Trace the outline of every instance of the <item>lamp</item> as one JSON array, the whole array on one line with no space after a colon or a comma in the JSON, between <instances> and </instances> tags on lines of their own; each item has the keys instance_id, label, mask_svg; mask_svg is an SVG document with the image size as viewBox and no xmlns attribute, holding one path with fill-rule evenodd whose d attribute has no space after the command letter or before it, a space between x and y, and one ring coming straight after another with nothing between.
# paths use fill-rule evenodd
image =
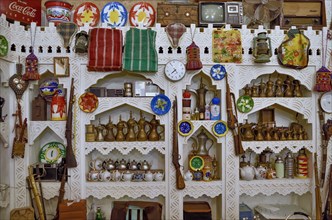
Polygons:
<instances>
[{"instance_id":1,"label":"lamp","mask_svg":"<svg viewBox=\"0 0 332 220\"><path fill-rule=\"evenodd\" d=\"M253 57L254 55L255 59L254 61L257 63L265 63L270 62L270 57L272 56L271 47L271 40L270 38L266 36L266 32L260 32L262 33L258 33L257 37L254 38Z\"/></svg>"}]
</instances>

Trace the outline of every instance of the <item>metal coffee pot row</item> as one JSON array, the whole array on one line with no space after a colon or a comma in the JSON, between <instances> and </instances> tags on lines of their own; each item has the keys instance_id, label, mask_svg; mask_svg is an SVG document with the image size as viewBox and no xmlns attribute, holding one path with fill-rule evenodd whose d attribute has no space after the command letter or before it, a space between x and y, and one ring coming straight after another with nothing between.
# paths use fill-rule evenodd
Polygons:
<instances>
[{"instance_id":1,"label":"metal coffee pot row","mask_svg":"<svg viewBox=\"0 0 332 220\"><path fill-rule=\"evenodd\" d=\"M99 119L99 124L96 128L95 125L91 124L86 125L86 142L103 141L120 141L118 142L127 141L158 141L162 139L164 131L164 126L160 125L154 114L153 118L149 122L144 119L142 111L140 111L140 118L137 122L132 115L132 111L130 111L130 117L127 122L123 121L121 115L119 117L119 122L114 125L109 115L109 122L105 125L101 124Z\"/></svg>"},{"instance_id":2,"label":"metal coffee pot row","mask_svg":"<svg viewBox=\"0 0 332 220\"><path fill-rule=\"evenodd\" d=\"M151 169L152 163L150 163L145 160L142 162L137 162L134 160L130 162L130 160L127 161L123 159L119 161L118 160L114 161L111 159L102 160L100 159L94 159L96 160L91 160L89 163L89 167L90 167L92 171L98 171L105 170L109 171L116 170L145 170L143 171L149 170Z\"/></svg>"},{"instance_id":3,"label":"metal coffee pot row","mask_svg":"<svg viewBox=\"0 0 332 220\"><path fill-rule=\"evenodd\" d=\"M147 181L145 182L158 181L163 181L164 177L164 173L163 171L159 171L151 172L150 170L146 171L133 171L125 170L121 171L117 170L110 171L106 170L91 170L87 175L87 180L90 181L97 181L106 182L113 181L117 182L121 181L128 182L132 181L134 182Z\"/></svg>"}]
</instances>

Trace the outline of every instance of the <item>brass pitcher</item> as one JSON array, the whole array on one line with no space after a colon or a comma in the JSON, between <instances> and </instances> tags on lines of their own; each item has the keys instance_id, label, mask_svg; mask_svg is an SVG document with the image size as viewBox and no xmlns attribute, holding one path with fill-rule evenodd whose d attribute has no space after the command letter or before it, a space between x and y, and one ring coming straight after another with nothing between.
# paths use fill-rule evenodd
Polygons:
<instances>
[{"instance_id":1,"label":"brass pitcher","mask_svg":"<svg viewBox=\"0 0 332 220\"><path fill-rule=\"evenodd\" d=\"M287 140L286 136L286 132L287 130L286 129L282 127L280 130L280 140L283 141Z\"/></svg>"},{"instance_id":2,"label":"brass pitcher","mask_svg":"<svg viewBox=\"0 0 332 220\"><path fill-rule=\"evenodd\" d=\"M273 97L274 95L274 91L273 86L274 88L274 83L269 76L269 79L266 84L266 89L265 94L266 92L266 97Z\"/></svg>"},{"instance_id":3,"label":"brass pitcher","mask_svg":"<svg viewBox=\"0 0 332 220\"><path fill-rule=\"evenodd\" d=\"M282 85L283 84L280 78L278 78L275 83L275 96L277 97L281 97L283 96Z\"/></svg>"},{"instance_id":4,"label":"brass pitcher","mask_svg":"<svg viewBox=\"0 0 332 220\"><path fill-rule=\"evenodd\" d=\"M254 139L254 134L252 128L254 124L252 123L248 123L248 120L246 120L246 123L240 126L240 134L243 141L253 141Z\"/></svg>"},{"instance_id":5,"label":"brass pitcher","mask_svg":"<svg viewBox=\"0 0 332 220\"><path fill-rule=\"evenodd\" d=\"M272 128L270 127L265 127L263 130L263 134L265 142L266 141L271 141L272 139L271 132Z\"/></svg>"},{"instance_id":6,"label":"brass pitcher","mask_svg":"<svg viewBox=\"0 0 332 220\"><path fill-rule=\"evenodd\" d=\"M96 141L100 141L98 142L104 141L104 136L106 132L106 128L105 125L102 125L100 119L99 120L99 124L96 128L97 133L96 137Z\"/></svg>"},{"instance_id":7,"label":"brass pitcher","mask_svg":"<svg viewBox=\"0 0 332 220\"><path fill-rule=\"evenodd\" d=\"M285 86L284 93L284 97L293 97L292 84L291 80L290 79L288 75L284 82L284 88Z\"/></svg>"},{"instance_id":8,"label":"brass pitcher","mask_svg":"<svg viewBox=\"0 0 332 220\"><path fill-rule=\"evenodd\" d=\"M127 129L127 124L124 120L123 122L122 119L121 114L119 117L119 121L117 125L117 128L116 141L125 141L126 137L125 136L124 129Z\"/></svg>"},{"instance_id":9,"label":"brass pitcher","mask_svg":"<svg viewBox=\"0 0 332 220\"><path fill-rule=\"evenodd\" d=\"M263 141L264 139L263 132L263 128L262 124L258 123L255 127L254 129L255 139L257 141Z\"/></svg>"},{"instance_id":10,"label":"brass pitcher","mask_svg":"<svg viewBox=\"0 0 332 220\"><path fill-rule=\"evenodd\" d=\"M107 125L106 124L107 133L104 139L106 140L104 141L115 141L115 138L114 129L116 129L116 127L113 123L111 119L111 114L109 117L109 121Z\"/></svg>"},{"instance_id":11,"label":"brass pitcher","mask_svg":"<svg viewBox=\"0 0 332 220\"><path fill-rule=\"evenodd\" d=\"M144 112L140 111L140 118L138 122L138 127L137 140L140 141L147 141L148 139L148 135L146 134L149 134L151 130L152 127L151 127L150 123L145 120L145 117L143 117L143 113ZM148 129L147 131L145 130Z\"/></svg>"},{"instance_id":12,"label":"brass pitcher","mask_svg":"<svg viewBox=\"0 0 332 220\"><path fill-rule=\"evenodd\" d=\"M209 155L209 151L212 147L214 143L214 141L208 137L205 133L203 129L202 129L200 134L197 136L197 140L193 137L192 137L196 142L195 144L195 141L192 145L193 150L195 155L206 156L204 155ZM209 147L206 145L209 140L211 143Z\"/></svg>"},{"instance_id":13,"label":"brass pitcher","mask_svg":"<svg viewBox=\"0 0 332 220\"><path fill-rule=\"evenodd\" d=\"M198 108L199 112L199 118L197 120L199 119L202 120L204 119L205 108L206 104L206 99L205 101L206 93L209 91L205 88L206 86L203 82L203 80L201 76L199 88L195 90L189 90L191 91L196 95L197 99L197 103L196 107Z\"/></svg>"},{"instance_id":14,"label":"brass pitcher","mask_svg":"<svg viewBox=\"0 0 332 220\"><path fill-rule=\"evenodd\" d=\"M130 111L130 117L128 121L127 122L128 130L126 136L126 141L136 141L136 133L138 129L138 126L136 121L132 116L132 111Z\"/></svg>"},{"instance_id":15,"label":"brass pitcher","mask_svg":"<svg viewBox=\"0 0 332 220\"><path fill-rule=\"evenodd\" d=\"M163 131L164 133L164 127L159 124L158 120L156 120L156 116L154 115L150 122L151 128L151 130L149 134L148 135L148 140L151 141L159 141L160 139L160 135Z\"/></svg>"}]
</instances>

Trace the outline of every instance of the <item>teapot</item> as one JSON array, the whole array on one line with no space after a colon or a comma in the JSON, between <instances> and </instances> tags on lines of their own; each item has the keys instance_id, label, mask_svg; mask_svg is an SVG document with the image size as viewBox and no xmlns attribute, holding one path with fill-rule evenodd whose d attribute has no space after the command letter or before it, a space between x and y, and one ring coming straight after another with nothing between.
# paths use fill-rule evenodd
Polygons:
<instances>
[{"instance_id":1,"label":"teapot","mask_svg":"<svg viewBox=\"0 0 332 220\"><path fill-rule=\"evenodd\" d=\"M94 159L96 160L92 160L89 162L89 166L92 170L96 170L98 171L102 170L103 166L102 168L103 161L99 159Z\"/></svg>"},{"instance_id":2,"label":"teapot","mask_svg":"<svg viewBox=\"0 0 332 220\"><path fill-rule=\"evenodd\" d=\"M243 141L253 141L254 139L254 135L253 130L252 128L254 124L252 123L248 123L248 120L246 120L246 123L240 126L240 134Z\"/></svg>"},{"instance_id":3,"label":"teapot","mask_svg":"<svg viewBox=\"0 0 332 220\"><path fill-rule=\"evenodd\" d=\"M137 122L136 122L132 116L132 111L130 111L130 117L128 121L127 122L127 126L128 128L126 136L126 141L136 141L136 135L138 128Z\"/></svg>"},{"instance_id":4,"label":"teapot","mask_svg":"<svg viewBox=\"0 0 332 220\"><path fill-rule=\"evenodd\" d=\"M99 173L99 171L93 170L91 170L88 174L87 176L87 180L90 181L98 181L99 177L98 179Z\"/></svg>"},{"instance_id":5,"label":"teapot","mask_svg":"<svg viewBox=\"0 0 332 220\"><path fill-rule=\"evenodd\" d=\"M102 170L104 171L100 171L98 176L98 180L101 181L105 181L103 182L107 181L110 181L111 179L111 173L108 171L106 170Z\"/></svg>"},{"instance_id":6,"label":"teapot","mask_svg":"<svg viewBox=\"0 0 332 220\"><path fill-rule=\"evenodd\" d=\"M162 181L164 177L164 174L162 172L158 171L154 174L154 180L157 181Z\"/></svg>"},{"instance_id":7,"label":"teapot","mask_svg":"<svg viewBox=\"0 0 332 220\"><path fill-rule=\"evenodd\" d=\"M133 177L133 173L131 173L131 172L127 170L127 171L121 174L121 180L126 182L131 181Z\"/></svg>"},{"instance_id":8,"label":"teapot","mask_svg":"<svg viewBox=\"0 0 332 220\"><path fill-rule=\"evenodd\" d=\"M153 117L151 121L150 120L151 130L148 136L148 140L151 141L159 141L161 139L160 135L163 131L164 133L164 127L159 124L158 120L156 120L156 116L154 114ZM158 133L158 129L159 127L159 131Z\"/></svg>"},{"instance_id":9,"label":"teapot","mask_svg":"<svg viewBox=\"0 0 332 220\"><path fill-rule=\"evenodd\" d=\"M148 182L149 182L153 181L154 177L153 173L150 172L152 171L148 171L144 174L144 178L143 179Z\"/></svg>"},{"instance_id":10,"label":"teapot","mask_svg":"<svg viewBox=\"0 0 332 220\"><path fill-rule=\"evenodd\" d=\"M138 122L137 121L138 126L137 139L139 141L147 141L148 139L148 135L150 132L152 127L149 122L147 122L143 116L143 112L141 110L140 113L140 118ZM146 130L147 129L149 130Z\"/></svg>"},{"instance_id":11,"label":"teapot","mask_svg":"<svg viewBox=\"0 0 332 220\"><path fill-rule=\"evenodd\" d=\"M114 163L112 159L107 159L109 160L104 160L102 164L102 167L106 170L110 171L115 169L115 167Z\"/></svg>"},{"instance_id":12,"label":"teapot","mask_svg":"<svg viewBox=\"0 0 332 220\"><path fill-rule=\"evenodd\" d=\"M137 172L133 174L133 181L138 182L139 182L143 181L144 177L144 173L138 172Z\"/></svg>"},{"instance_id":13,"label":"teapot","mask_svg":"<svg viewBox=\"0 0 332 220\"><path fill-rule=\"evenodd\" d=\"M150 169L152 165L152 163L149 163L145 160L144 160L141 165L141 170L150 170Z\"/></svg>"},{"instance_id":14,"label":"teapot","mask_svg":"<svg viewBox=\"0 0 332 220\"><path fill-rule=\"evenodd\" d=\"M128 169L127 168L126 161L123 159L119 162L117 169L122 170Z\"/></svg>"},{"instance_id":15,"label":"teapot","mask_svg":"<svg viewBox=\"0 0 332 220\"><path fill-rule=\"evenodd\" d=\"M117 125L117 133L115 139L117 141L125 141L126 138L125 137L124 129L127 129L127 124L124 120L123 122L120 114L119 119L119 121Z\"/></svg>"},{"instance_id":16,"label":"teapot","mask_svg":"<svg viewBox=\"0 0 332 220\"><path fill-rule=\"evenodd\" d=\"M255 175L256 179L260 180L265 179L266 179L267 172L266 168L260 165L256 168L254 168L255 170Z\"/></svg>"},{"instance_id":17,"label":"teapot","mask_svg":"<svg viewBox=\"0 0 332 220\"><path fill-rule=\"evenodd\" d=\"M184 180L187 181L192 181L193 177L192 171L191 173L189 169L184 175Z\"/></svg>"},{"instance_id":18,"label":"teapot","mask_svg":"<svg viewBox=\"0 0 332 220\"><path fill-rule=\"evenodd\" d=\"M131 170L137 170L138 169L137 162L134 160L130 163L129 168Z\"/></svg>"},{"instance_id":19,"label":"teapot","mask_svg":"<svg viewBox=\"0 0 332 220\"><path fill-rule=\"evenodd\" d=\"M253 180L255 176L255 168L253 166L247 165L245 166L240 168L240 175L241 179L249 181Z\"/></svg>"},{"instance_id":20,"label":"teapot","mask_svg":"<svg viewBox=\"0 0 332 220\"><path fill-rule=\"evenodd\" d=\"M107 125L105 126L107 131L107 133L105 137L104 136L105 141L115 141L114 129L116 129L116 126L112 123L111 116L109 116L109 121Z\"/></svg>"}]
</instances>

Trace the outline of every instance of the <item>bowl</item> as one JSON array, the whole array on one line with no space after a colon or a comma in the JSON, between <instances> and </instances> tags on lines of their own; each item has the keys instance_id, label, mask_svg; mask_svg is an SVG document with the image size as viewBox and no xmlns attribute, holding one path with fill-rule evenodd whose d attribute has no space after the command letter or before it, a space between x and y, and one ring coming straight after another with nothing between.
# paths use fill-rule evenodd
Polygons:
<instances>
[{"instance_id":1,"label":"bowl","mask_svg":"<svg viewBox=\"0 0 332 220\"><path fill-rule=\"evenodd\" d=\"M63 1L48 1L44 4L46 8L46 17L49 23L50 22L54 22L56 26L59 23L65 22L69 22L71 18L71 9L74 7L71 4Z\"/></svg>"}]
</instances>

